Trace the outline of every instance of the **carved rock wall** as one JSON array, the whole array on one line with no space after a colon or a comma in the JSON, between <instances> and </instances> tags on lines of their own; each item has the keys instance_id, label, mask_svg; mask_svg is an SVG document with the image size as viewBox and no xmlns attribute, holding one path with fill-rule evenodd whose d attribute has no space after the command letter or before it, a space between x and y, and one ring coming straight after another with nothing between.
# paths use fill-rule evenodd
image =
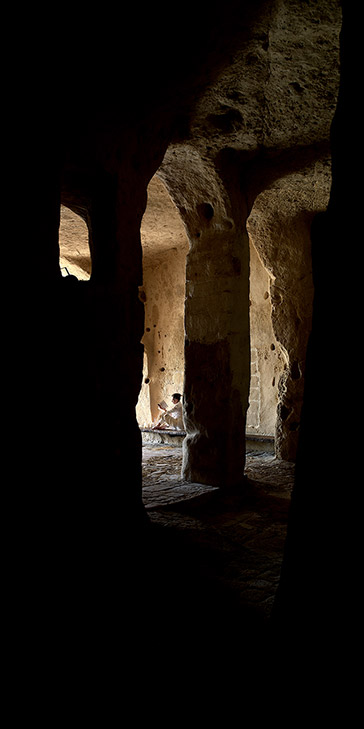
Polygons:
<instances>
[{"instance_id":1,"label":"carved rock wall","mask_svg":"<svg viewBox=\"0 0 364 729\"><path fill-rule=\"evenodd\" d=\"M137 416L139 425L150 426L160 414L156 404L164 399L171 408L171 397L174 392L183 393L184 385L184 315L186 250L185 246L157 254L144 261L143 270L143 291L145 298L145 330L142 340L145 356L142 387L137 408Z\"/></svg>"},{"instance_id":2,"label":"carved rock wall","mask_svg":"<svg viewBox=\"0 0 364 729\"><path fill-rule=\"evenodd\" d=\"M143 377L137 407L137 420L141 427L149 427L159 414L157 402L169 398L174 391L183 393L185 368L185 336L186 258L189 248L186 232L180 216L162 182L154 175L148 187L148 201L141 228L141 236L143 251L143 284L139 292L145 311L145 328L143 337L144 355ZM251 355L251 375L247 421L247 433L275 436L279 380L286 357L275 336L272 327L272 307L269 293L272 276L263 264L251 239L250 246L250 317ZM88 280L91 273L91 263L87 224L69 209L62 206L59 240L60 244L60 264L63 275L74 275L80 280Z\"/></svg>"},{"instance_id":3,"label":"carved rock wall","mask_svg":"<svg viewBox=\"0 0 364 729\"><path fill-rule=\"evenodd\" d=\"M346 405L347 371L344 345L335 354L335 367L327 371L340 321L351 320L352 297L331 295L346 241L358 243L360 205L353 205L354 177L347 141L358 117L351 51L358 43L346 36L341 102L332 128L339 78L340 3L333 0L261 0L225 1L197 19L194 6L187 2L176 24L168 13L159 18L154 7L130 10L121 27L112 15L88 13L77 21L76 12L60 14L60 31L67 40L67 53L60 53L51 26L26 24L26 37L16 44L21 68L10 108L16 127L11 150L17 185L10 190L19 220L12 252L22 275L11 285L16 308L11 406L11 469L9 546L17 628L24 625L24 595L32 595L26 606L25 626L49 652L49 639L68 657L77 645L80 653L89 658L90 634L110 646L123 621L125 631L139 636L145 610L145 571L139 551L144 524L141 494L141 441L134 414L142 379L144 308L138 296L143 279L140 233L149 182L158 168L188 232L186 332L186 409L188 432L184 454L185 477L222 485L240 483L244 466L244 438L250 379L249 326L249 239L246 226L271 277L275 336L287 352L291 384L301 386L302 323L310 317L311 296L304 249L312 216L321 209L328 178L324 166L331 136L334 165L329 207L316 225L313 249L314 313L305 373L305 396L287 545L277 605L279 631L301 659L306 640L308 664L324 637L335 656L340 655L333 640L343 628L343 645L351 647L358 636L347 637L357 600L358 569L348 569L359 549L352 524L352 500L342 496L358 482L345 459L332 455L332 435L326 423L338 422L338 402ZM60 278L58 236L60 201L88 221L93 269L90 282ZM295 194L308 193L305 178L318 197L297 209L295 218L282 207L276 190L295 175ZM292 394L286 382L284 421L289 427L297 421ZM35 195L42 199L43 215L32 227ZM60 78L73 79L60 108ZM74 406L81 372L85 407ZM127 586L120 605L119 574ZM18 254L25 244L33 263ZM294 204L293 186L287 188L289 203ZM355 19L353 4L342 3ZM322 168L316 178L304 171ZM98 665L111 664L103 653ZM330 457L322 459L323 444Z\"/></svg>"},{"instance_id":4,"label":"carved rock wall","mask_svg":"<svg viewBox=\"0 0 364 729\"><path fill-rule=\"evenodd\" d=\"M287 365L287 359L286 352L277 339L273 329L271 291L272 278L259 256L252 237L250 236L250 379L249 405L247 416L247 434L275 436L276 430L277 410L279 398L279 385L280 379Z\"/></svg>"},{"instance_id":5,"label":"carved rock wall","mask_svg":"<svg viewBox=\"0 0 364 729\"><path fill-rule=\"evenodd\" d=\"M250 348L257 349L251 340L249 316L250 237L270 277L269 299L273 308L273 335L269 357L260 357L259 375L271 381L271 400L278 400L279 425L277 429L278 455L294 458L303 390L303 366L312 302L309 262L309 226L316 212L324 209L329 180L327 169L329 132L336 101L339 75L338 46L341 7L333 0L322 3L273 2L232 4L219 38L212 32L214 42L205 60L197 60L206 71L210 59L210 73L197 77L192 87L179 75L180 105L165 95L162 116L144 104L124 116L113 115L110 105L86 122L84 134L81 116L76 127L68 130L70 143L62 180L63 203L83 215L89 224L92 259L91 286L114 284L121 288L125 308L128 356L136 360L126 368L132 372L134 399L142 380L140 340L143 336L141 302L135 302L135 289L142 295L142 250L139 230L146 204L146 185L157 170L185 226L189 244L186 275L185 347L185 412L188 433L185 446L184 470L190 479L226 478L230 482L241 480L244 464L244 441L248 410L250 384L257 384L250 370ZM278 352L287 359L283 377L278 377ZM269 411L261 400L258 417ZM314 186L315 194L308 202L296 202L310 195ZM251 318L258 318L251 307ZM257 338L263 333L255 327Z\"/></svg>"},{"instance_id":6,"label":"carved rock wall","mask_svg":"<svg viewBox=\"0 0 364 729\"><path fill-rule=\"evenodd\" d=\"M303 398L306 351L312 322L313 288L310 228L315 215L325 210L329 200L331 177L330 160L324 158L311 165L305 167L298 173L293 173L279 179L257 197L248 221L249 233L270 277L269 296L272 308L272 322L275 351L281 351L285 365L278 378L278 415L276 427L276 449L277 455L288 460L294 460L297 448L301 410Z\"/></svg>"}]
</instances>

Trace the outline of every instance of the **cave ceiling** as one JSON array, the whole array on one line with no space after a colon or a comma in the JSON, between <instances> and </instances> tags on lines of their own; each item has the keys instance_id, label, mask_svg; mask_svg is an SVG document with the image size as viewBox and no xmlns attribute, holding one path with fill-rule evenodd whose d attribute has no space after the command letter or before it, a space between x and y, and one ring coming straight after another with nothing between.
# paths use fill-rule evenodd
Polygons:
<instances>
[{"instance_id":1,"label":"cave ceiling","mask_svg":"<svg viewBox=\"0 0 364 729\"><path fill-rule=\"evenodd\" d=\"M295 0L261 0L256 2L211 3L205 13L195 16L193 3L184 4L182 16L173 21L168 11L147 9L138 20L130 10L128 23L118 30L105 22L104 35L111 34L106 53L101 56L95 52L86 62L82 56L85 47L76 41L78 65L85 70L82 79L69 85L69 101L73 111L61 114L66 140L71 139L66 166L63 201L79 213L75 201L78 195L76 177L85 174L85 154L90 158L90 146L85 153L76 130L82 128L83 138L93 135L96 140L91 154L112 158L116 142L126 145L132 127L136 139L147 139L149 126L163 131L168 125L170 137L162 163L157 172L174 201L170 206L161 185L151 182L148 193L149 209L144 216L142 236L144 245L167 245L168 226L176 237L183 236L183 230L176 230L175 213L206 202L218 207L226 159L233 158L249 178L254 196L279 179L283 190L285 176L292 180L292 172L316 170L313 183L318 189L317 160L324 166L322 206L327 199L327 164L330 158L330 128L336 105L340 74L339 45L341 10L337 0L299 2ZM156 220L164 203L163 226L160 238L156 235ZM95 99L93 104L84 104L90 86ZM75 59L71 54L64 62L63 74ZM119 31L117 50L114 42Z\"/></svg>"}]
</instances>

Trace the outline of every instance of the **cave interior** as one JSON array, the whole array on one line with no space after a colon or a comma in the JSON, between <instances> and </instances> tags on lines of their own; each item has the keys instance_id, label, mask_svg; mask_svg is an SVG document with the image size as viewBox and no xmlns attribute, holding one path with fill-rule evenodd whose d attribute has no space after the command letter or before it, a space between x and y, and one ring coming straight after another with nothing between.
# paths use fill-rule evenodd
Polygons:
<instances>
[{"instance_id":1,"label":"cave interior","mask_svg":"<svg viewBox=\"0 0 364 729\"><path fill-rule=\"evenodd\" d=\"M244 627L245 642L257 644L260 628L252 615L229 616L223 597L210 613L204 597L204 629L186 616L192 601L198 611L196 584L186 589L186 553L179 554L173 533L152 529L142 499L142 428L155 420L158 397L182 391L185 432L181 478L186 482L211 485L234 500L245 490L246 434L274 438L276 458L296 464L281 575L270 623L261 634L276 656L284 649L308 652L346 632L354 600L349 557L356 550L344 533L348 523L342 491L354 478L338 456L339 409L345 400L346 342L335 335L346 306L338 292L339 248L357 240L357 209L347 216L350 173L345 125L353 110L349 24L351 4L334 0L226 0L197 15L194 3L184 2L175 23L164 4L126 10L117 23L114 9L105 4L99 14L74 10L40 32L34 17L32 39L16 41L26 61L17 90L20 124L16 145L26 177L17 211L19 243L27 245L22 261L15 246L16 267L24 274L16 288L22 314L16 318L16 359L11 410L17 424L11 539L17 588L29 604L28 617L22 624L22 642L48 637L48 652L87 656L96 648L109 656L133 636L130 654L153 664L150 654L165 650L169 663L204 638L206 665L219 662L210 645L232 650L234 620ZM155 565L170 550L169 577ZM66 232L80 225L76 249ZM176 617L173 628L164 611L166 601Z\"/></svg>"}]
</instances>

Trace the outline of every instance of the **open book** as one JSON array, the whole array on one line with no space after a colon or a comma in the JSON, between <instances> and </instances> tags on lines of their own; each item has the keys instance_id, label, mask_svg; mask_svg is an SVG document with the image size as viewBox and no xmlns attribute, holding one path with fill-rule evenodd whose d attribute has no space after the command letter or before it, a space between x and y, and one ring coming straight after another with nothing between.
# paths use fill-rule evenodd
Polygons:
<instances>
[{"instance_id":1,"label":"open book","mask_svg":"<svg viewBox=\"0 0 364 729\"><path fill-rule=\"evenodd\" d=\"M165 409L168 409L167 403L163 400L159 403L158 404L159 406Z\"/></svg>"}]
</instances>

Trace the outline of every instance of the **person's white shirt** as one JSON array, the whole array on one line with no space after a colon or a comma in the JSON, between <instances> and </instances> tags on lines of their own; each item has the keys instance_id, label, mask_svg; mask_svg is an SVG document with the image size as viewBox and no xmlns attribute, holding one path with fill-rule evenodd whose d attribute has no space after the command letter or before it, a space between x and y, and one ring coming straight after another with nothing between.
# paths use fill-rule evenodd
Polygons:
<instances>
[{"instance_id":1,"label":"person's white shirt","mask_svg":"<svg viewBox=\"0 0 364 729\"><path fill-rule=\"evenodd\" d=\"M173 406L169 411L164 407L165 403L164 402L158 405L160 409L164 411L163 414L158 421L155 427L158 428L170 428L183 430L184 426L183 421L183 415L182 402L176 398L172 398Z\"/></svg>"}]
</instances>

